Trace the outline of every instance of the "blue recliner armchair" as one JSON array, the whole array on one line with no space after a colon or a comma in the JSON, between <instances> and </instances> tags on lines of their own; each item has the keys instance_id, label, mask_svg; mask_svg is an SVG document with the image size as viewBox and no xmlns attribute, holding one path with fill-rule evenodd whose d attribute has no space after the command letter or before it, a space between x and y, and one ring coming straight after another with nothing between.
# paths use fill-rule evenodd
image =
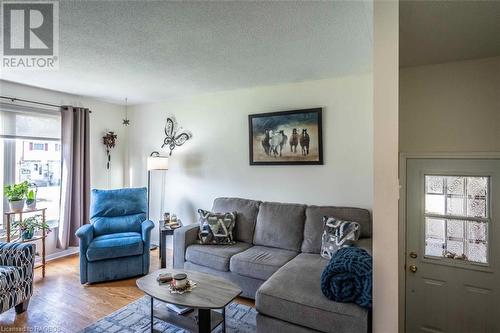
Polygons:
<instances>
[{"instance_id":1,"label":"blue recliner armchair","mask_svg":"<svg viewBox=\"0 0 500 333\"><path fill-rule=\"evenodd\" d=\"M76 233L80 240L80 279L82 284L122 279L147 274L149 270L150 256L149 252L151 231L154 226L152 221L146 220L147 208L147 188L127 188L114 190L91 190L90 223L79 228Z\"/></svg>"}]
</instances>

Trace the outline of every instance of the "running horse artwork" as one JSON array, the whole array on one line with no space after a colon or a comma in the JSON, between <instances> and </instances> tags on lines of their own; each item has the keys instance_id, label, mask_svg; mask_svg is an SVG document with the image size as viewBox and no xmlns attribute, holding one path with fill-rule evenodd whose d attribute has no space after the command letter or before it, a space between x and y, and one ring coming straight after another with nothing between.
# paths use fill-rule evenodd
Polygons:
<instances>
[{"instance_id":1,"label":"running horse artwork","mask_svg":"<svg viewBox=\"0 0 500 333\"><path fill-rule=\"evenodd\" d=\"M256 114L249 115L249 121L250 165L292 165L323 164L322 137L322 108L316 108L314 109L308 109Z\"/></svg>"}]
</instances>

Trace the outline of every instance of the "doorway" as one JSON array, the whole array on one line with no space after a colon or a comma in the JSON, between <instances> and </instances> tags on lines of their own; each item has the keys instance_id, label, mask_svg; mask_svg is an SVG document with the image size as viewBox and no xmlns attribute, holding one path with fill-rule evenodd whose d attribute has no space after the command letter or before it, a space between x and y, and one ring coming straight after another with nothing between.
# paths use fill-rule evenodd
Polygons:
<instances>
[{"instance_id":1,"label":"doorway","mask_svg":"<svg viewBox=\"0 0 500 333\"><path fill-rule=\"evenodd\" d=\"M406 162L406 197L405 222L406 238L405 261L405 312L406 332L500 332L500 308L497 304L500 300L499 296L500 276L497 271L500 254L500 229L497 225L500 215L500 159L480 159L408 158Z\"/></svg>"}]
</instances>

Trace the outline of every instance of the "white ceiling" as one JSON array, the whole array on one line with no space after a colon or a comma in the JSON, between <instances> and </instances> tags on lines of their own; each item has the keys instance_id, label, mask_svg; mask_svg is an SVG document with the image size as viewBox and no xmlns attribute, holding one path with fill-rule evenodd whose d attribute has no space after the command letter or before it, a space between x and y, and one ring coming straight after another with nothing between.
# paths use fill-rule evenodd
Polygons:
<instances>
[{"instance_id":1,"label":"white ceiling","mask_svg":"<svg viewBox=\"0 0 500 333\"><path fill-rule=\"evenodd\" d=\"M405 0L400 2L400 67L424 65L463 60L496 56L500 56L500 1L409 1Z\"/></svg>"},{"instance_id":2,"label":"white ceiling","mask_svg":"<svg viewBox=\"0 0 500 333\"><path fill-rule=\"evenodd\" d=\"M130 104L158 101L194 94L324 78L372 71L372 2L343 1L245 2L238 1L228 2L60 1L60 70L50 72L2 72L2 79L35 86L122 103L127 95Z\"/></svg>"}]
</instances>

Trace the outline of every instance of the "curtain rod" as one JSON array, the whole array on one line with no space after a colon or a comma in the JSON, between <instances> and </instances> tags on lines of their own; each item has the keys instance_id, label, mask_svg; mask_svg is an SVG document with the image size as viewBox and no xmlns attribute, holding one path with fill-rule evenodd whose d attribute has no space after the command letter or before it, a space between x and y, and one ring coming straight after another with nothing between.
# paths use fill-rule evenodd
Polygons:
<instances>
[{"instance_id":1,"label":"curtain rod","mask_svg":"<svg viewBox=\"0 0 500 333\"><path fill-rule=\"evenodd\" d=\"M17 102L15 101L23 102L40 105L53 107L57 108L61 108L63 106L48 103L40 102L29 100L18 98L13 97L3 96L0 95L0 99L7 99L11 101L12 102ZM91 113L92 113L92 111L88 111Z\"/></svg>"}]
</instances>

